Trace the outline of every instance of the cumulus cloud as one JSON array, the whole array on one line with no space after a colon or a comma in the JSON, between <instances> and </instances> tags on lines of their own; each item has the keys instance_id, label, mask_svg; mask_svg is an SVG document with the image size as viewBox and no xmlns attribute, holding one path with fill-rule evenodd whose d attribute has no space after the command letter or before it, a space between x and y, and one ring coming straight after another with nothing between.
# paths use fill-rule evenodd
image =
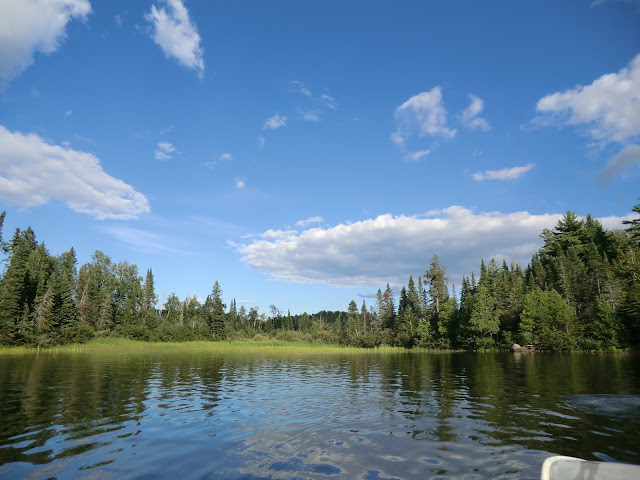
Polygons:
<instances>
[{"instance_id":1,"label":"cumulus cloud","mask_svg":"<svg viewBox=\"0 0 640 480\"><path fill-rule=\"evenodd\" d=\"M152 6L150 12L145 15L145 19L153 25L152 38L156 44L160 46L167 57L176 59L181 64L187 68L196 70L201 78L204 72L203 50L201 46L201 39L196 27L189 17L189 13L181 0L165 0L161 1L169 8Z\"/></svg>"},{"instance_id":2,"label":"cumulus cloud","mask_svg":"<svg viewBox=\"0 0 640 480\"><path fill-rule=\"evenodd\" d=\"M605 169L600 172L597 177L600 182L606 185L610 183L614 176L634 164L640 165L640 145L633 144L625 146L622 151L608 160Z\"/></svg>"},{"instance_id":3,"label":"cumulus cloud","mask_svg":"<svg viewBox=\"0 0 640 480\"><path fill-rule=\"evenodd\" d=\"M526 165L517 167L506 168L498 170L488 170L484 172L477 172L473 174L473 180L478 181L491 180L508 181L514 180L519 178L529 171L536 165L531 163Z\"/></svg>"},{"instance_id":4,"label":"cumulus cloud","mask_svg":"<svg viewBox=\"0 0 640 480\"><path fill-rule=\"evenodd\" d=\"M459 286L462 274L469 274L468 267L479 265L480 259L515 260L525 266L541 244L540 233L544 228L553 228L562 215L558 214L533 215L527 212L504 213L498 212L475 212L459 206L453 206L426 216L403 216L381 215L372 219L325 228L315 227L300 232L295 230L270 230L248 243L235 246L247 264L277 280L301 283L316 283L345 287L362 285L379 286L389 283L397 285L405 284L410 274L419 275L424 272L432 255L437 254L447 269L448 275ZM620 226L622 218L612 217L607 224Z\"/></svg>"},{"instance_id":5,"label":"cumulus cloud","mask_svg":"<svg viewBox=\"0 0 640 480\"><path fill-rule=\"evenodd\" d=\"M322 223L324 220L324 218L320 216L315 216L313 217L309 217L303 220L296 222L295 226L298 227L306 227L310 225L318 223Z\"/></svg>"},{"instance_id":6,"label":"cumulus cloud","mask_svg":"<svg viewBox=\"0 0 640 480\"><path fill-rule=\"evenodd\" d=\"M422 151L418 151L410 153L405 156L405 160L413 162L415 162L419 161L427 156L430 152L430 150L424 150Z\"/></svg>"},{"instance_id":7,"label":"cumulus cloud","mask_svg":"<svg viewBox=\"0 0 640 480\"><path fill-rule=\"evenodd\" d=\"M245 187L245 180L241 178L236 178L235 181L235 188L240 189L244 189Z\"/></svg>"},{"instance_id":8,"label":"cumulus cloud","mask_svg":"<svg viewBox=\"0 0 640 480\"><path fill-rule=\"evenodd\" d=\"M265 129L277 129L286 125L287 118L276 113L271 117L266 120L263 127Z\"/></svg>"},{"instance_id":9,"label":"cumulus cloud","mask_svg":"<svg viewBox=\"0 0 640 480\"><path fill-rule=\"evenodd\" d=\"M173 158L173 154L176 150L172 144L168 142L159 142L157 150L154 153L154 158L157 160L165 161Z\"/></svg>"},{"instance_id":10,"label":"cumulus cloud","mask_svg":"<svg viewBox=\"0 0 640 480\"><path fill-rule=\"evenodd\" d=\"M412 135L416 133L421 137L425 135L438 136L447 139L451 139L456 135L457 131L446 127L447 115L442 99L442 94L440 86L435 86L432 90L418 94L410 98L397 108L394 114L397 125L396 131L392 134L391 139L394 143L402 144Z\"/></svg>"},{"instance_id":11,"label":"cumulus cloud","mask_svg":"<svg viewBox=\"0 0 640 480\"><path fill-rule=\"evenodd\" d=\"M473 130L480 130L484 132L489 131L491 127L486 119L479 117L484 108L484 103L482 99L473 95L470 95L471 103L467 108L460 113L460 120L463 125Z\"/></svg>"},{"instance_id":12,"label":"cumulus cloud","mask_svg":"<svg viewBox=\"0 0 640 480\"><path fill-rule=\"evenodd\" d=\"M590 137L597 141L623 143L640 135L640 53L627 66L616 73L605 74L587 86L578 86L572 89L547 95L538 101L536 110L543 115L534 119L534 123L548 124L558 122L573 126L583 126Z\"/></svg>"},{"instance_id":13,"label":"cumulus cloud","mask_svg":"<svg viewBox=\"0 0 640 480\"><path fill-rule=\"evenodd\" d=\"M0 124L0 199L26 207L31 207L41 205L53 200L61 201L74 211L91 215L99 219L111 218L130 219L150 211L149 203L146 197L124 182L105 173L98 158L93 154L47 143L36 134L12 133Z\"/></svg>"},{"instance_id":14,"label":"cumulus cloud","mask_svg":"<svg viewBox=\"0 0 640 480\"><path fill-rule=\"evenodd\" d=\"M85 20L91 12L91 6L88 0L57 0L49 1L27 0L0 2L0 82L4 83L9 81L21 73L33 63L35 51L47 54L52 54L58 49L61 43L66 36L65 30L68 23L74 19Z\"/></svg>"}]
</instances>

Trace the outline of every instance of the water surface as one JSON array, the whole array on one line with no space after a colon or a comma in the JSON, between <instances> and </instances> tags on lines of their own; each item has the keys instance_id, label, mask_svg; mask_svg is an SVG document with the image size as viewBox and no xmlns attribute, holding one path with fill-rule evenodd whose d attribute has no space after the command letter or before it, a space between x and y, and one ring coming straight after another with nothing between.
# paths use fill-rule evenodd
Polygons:
<instances>
[{"instance_id":1,"label":"water surface","mask_svg":"<svg viewBox=\"0 0 640 480\"><path fill-rule=\"evenodd\" d=\"M258 355L184 351L174 352L63 354L38 354L0 357L0 478L95 478L350 479L538 478L543 458L555 453L588 459L640 463L640 357L636 355L419 353L346 355L322 354Z\"/></svg>"}]
</instances>

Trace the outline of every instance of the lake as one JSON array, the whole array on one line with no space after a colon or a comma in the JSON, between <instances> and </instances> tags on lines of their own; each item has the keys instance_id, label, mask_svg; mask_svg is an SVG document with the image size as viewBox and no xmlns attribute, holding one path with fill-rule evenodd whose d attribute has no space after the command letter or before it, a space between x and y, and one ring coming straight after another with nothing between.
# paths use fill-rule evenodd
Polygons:
<instances>
[{"instance_id":1,"label":"lake","mask_svg":"<svg viewBox=\"0 0 640 480\"><path fill-rule=\"evenodd\" d=\"M635 354L468 353L246 354L193 351L150 351L121 353L47 353L0 356L0 478L57 479L165 478L260 479L397 479L500 478L537 479L544 457L555 453L589 459L640 463L640 356Z\"/></svg>"}]
</instances>

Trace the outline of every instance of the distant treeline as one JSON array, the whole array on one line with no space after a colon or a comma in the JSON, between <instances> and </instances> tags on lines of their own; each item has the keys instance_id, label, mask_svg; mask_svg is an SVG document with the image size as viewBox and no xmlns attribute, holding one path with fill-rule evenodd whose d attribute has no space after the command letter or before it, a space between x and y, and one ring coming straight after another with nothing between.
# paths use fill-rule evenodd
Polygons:
<instances>
[{"instance_id":1,"label":"distant treeline","mask_svg":"<svg viewBox=\"0 0 640 480\"><path fill-rule=\"evenodd\" d=\"M151 268L142 278L135 264L116 262L99 250L93 254L92 261L77 268L74 248L57 256L50 255L44 243L38 243L32 228L17 229L11 240L2 243L6 264L0 283L0 343L6 345L50 345L84 341L103 335L154 341L213 340L267 337L369 347L388 345L442 349L480 349L505 348L518 343L548 350L615 350L640 345L640 218L625 222L626 230L607 231L590 215L581 220L569 210L552 230L545 229L541 234L544 244L524 270L519 264L481 260L478 276L463 277L458 299L436 254L423 275L416 278L410 277L397 296L388 285L378 292L374 304L350 302L347 311L297 315L285 314L274 305L270 305L268 314L253 308L238 307L234 299L227 308L222 299L222 289L217 281L203 303L193 296L182 300L172 293L159 309ZM5 214L0 214L0 233ZM640 215L640 204L632 209Z\"/></svg>"}]
</instances>

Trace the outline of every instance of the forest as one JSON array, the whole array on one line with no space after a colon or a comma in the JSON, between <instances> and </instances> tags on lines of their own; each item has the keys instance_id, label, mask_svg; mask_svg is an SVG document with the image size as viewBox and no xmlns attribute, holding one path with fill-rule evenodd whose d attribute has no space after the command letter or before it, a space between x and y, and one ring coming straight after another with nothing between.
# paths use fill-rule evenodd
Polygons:
<instances>
[{"instance_id":1,"label":"forest","mask_svg":"<svg viewBox=\"0 0 640 480\"><path fill-rule=\"evenodd\" d=\"M625 230L608 231L590 214L583 220L570 210L551 228L540 233L544 243L525 268L513 262L480 259L479 275L464 276L457 294L436 254L420 277L409 276L407 284L395 293L388 284L378 292L373 304L350 302L346 311L323 311L312 314L291 315L270 304L268 313L231 302L227 308L218 280L203 303L194 296L180 299L173 293L159 306L151 268L142 277L136 265L124 261L115 262L102 251L94 251L90 262L78 267L74 249L53 257L42 242L38 242L31 227L16 230L11 240L3 241L1 233L6 211L0 215L0 239L5 257L0 286L0 345L48 346L84 342L98 336L116 336L148 341L222 340L271 338L367 347L386 345L410 348L482 350L508 348L513 344L533 345L540 350L618 350L640 346L640 217L625 222ZM640 214L640 203L632 211Z\"/></svg>"}]
</instances>

